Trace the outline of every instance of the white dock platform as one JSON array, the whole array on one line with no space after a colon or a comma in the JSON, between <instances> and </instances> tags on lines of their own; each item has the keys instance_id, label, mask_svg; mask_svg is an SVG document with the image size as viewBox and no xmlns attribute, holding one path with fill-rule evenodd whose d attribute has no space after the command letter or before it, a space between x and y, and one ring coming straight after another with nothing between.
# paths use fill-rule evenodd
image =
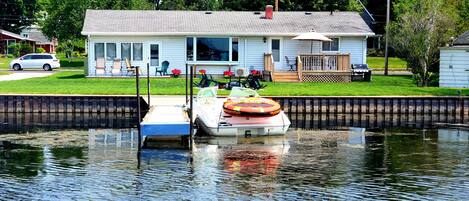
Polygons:
<instances>
[{"instance_id":1,"label":"white dock platform","mask_svg":"<svg viewBox=\"0 0 469 201\"><path fill-rule=\"evenodd\" d=\"M190 133L190 123L188 114L186 110L184 96L152 96L150 102L150 110L146 115L141 123L141 130L142 142L144 142L146 138L151 137L183 136L188 136Z\"/></svg>"}]
</instances>

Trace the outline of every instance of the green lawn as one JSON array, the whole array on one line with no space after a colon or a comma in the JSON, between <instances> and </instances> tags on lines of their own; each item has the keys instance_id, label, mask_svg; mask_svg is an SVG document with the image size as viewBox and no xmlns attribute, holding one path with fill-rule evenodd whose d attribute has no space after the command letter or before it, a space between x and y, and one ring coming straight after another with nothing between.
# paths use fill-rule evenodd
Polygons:
<instances>
[{"instance_id":1,"label":"green lawn","mask_svg":"<svg viewBox=\"0 0 469 201\"><path fill-rule=\"evenodd\" d=\"M311 95L332 96L366 96L403 95L407 96L412 95L432 95L436 96L451 95L458 95L458 89L453 89L433 87L427 87L425 88L417 87L413 84L410 76L373 76L373 81L369 83L364 82L342 83L266 83L268 87L258 92L265 96L307 96ZM85 78L82 72L65 72L58 72L52 76L43 78L36 78L24 80L10 81L1 82L0 89L0 93L35 94L101 94L120 95L125 94L130 95L135 94L135 79L93 78ZM163 78L152 79L152 94L157 95L183 95L185 91L184 87L185 79ZM469 95L469 89L461 89L463 95ZM145 81L142 81L142 91L146 91L146 87ZM219 94L228 94L228 91L221 90Z\"/></svg>"},{"instance_id":2,"label":"green lawn","mask_svg":"<svg viewBox=\"0 0 469 201\"><path fill-rule=\"evenodd\" d=\"M383 68L384 69L385 62L385 58L383 57L367 57L367 62L371 69ZM389 68L392 69L406 69L407 67L407 62L401 58L391 57L389 59Z\"/></svg>"},{"instance_id":3,"label":"green lawn","mask_svg":"<svg viewBox=\"0 0 469 201\"><path fill-rule=\"evenodd\" d=\"M9 69L9 64L12 59L13 61L13 58L0 58L0 69L5 69L3 70Z\"/></svg>"}]
</instances>

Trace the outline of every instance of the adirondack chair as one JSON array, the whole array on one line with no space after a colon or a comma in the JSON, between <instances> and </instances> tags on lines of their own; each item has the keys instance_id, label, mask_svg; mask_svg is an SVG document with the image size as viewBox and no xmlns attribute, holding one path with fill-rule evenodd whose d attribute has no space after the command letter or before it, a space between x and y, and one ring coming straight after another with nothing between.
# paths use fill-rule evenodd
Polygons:
<instances>
[{"instance_id":1,"label":"adirondack chair","mask_svg":"<svg viewBox=\"0 0 469 201\"><path fill-rule=\"evenodd\" d=\"M296 70L296 65L294 62L293 64L291 60L288 60L290 59L286 56L285 55L286 62L288 67L290 67L289 71L294 71L295 68Z\"/></svg>"},{"instance_id":2,"label":"adirondack chair","mask_svg":"<svg viewBox=\"0 0 469 201\"><path fill-rule=\"evenodd\" d=\"M131 73L133 74L131 75L135 75L136 74L136 70L135 66L132 66L128 58L125 59L126 67L126 71L128 76L130 72Z\"/></svg>"},{"instance_id":3,"label":"adirondack chair","mask_svg":"<svg viewBox=\"0 0 469 201\"><path fill-rule=\"evenodd\" d=\"M167 75L167 71L169 67L169 62L167 61L163 61L162 64L161 70L158 69L160 68L156 68L156 72L155 75L159 73L162 76Z\"/></svg>"},{"instance_id":4,"label":"adirondack chair","mask_svg":"<svg viewBox=\"0 0 469 201\"><path fill-rule=\"evenodd\" d=\"M113 65L111 70L111 74L114 75L122 75L121 66L121 60L117 58L115 60L114 58Z\"/></svg>"},{"instance_id":5,"label":"adirondack chair","mask_svg":"<svg viewBox=\"0 0 469 201\"><path fill-rule=\"evenodd\" d=\"M106 71L105 62L105 58L97 58L96 63L95 71L95 75L96 75L100 74L105 75Z\"/></svg>"}]
</instances>

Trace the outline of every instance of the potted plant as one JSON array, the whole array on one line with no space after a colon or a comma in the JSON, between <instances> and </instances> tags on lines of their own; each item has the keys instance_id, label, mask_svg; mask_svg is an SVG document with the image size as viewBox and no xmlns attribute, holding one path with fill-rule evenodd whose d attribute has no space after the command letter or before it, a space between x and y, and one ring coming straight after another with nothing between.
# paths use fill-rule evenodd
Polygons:
<instances>
[{"instance_id":1,"label":"potted plant","mask_svg":"<svg viewBox=\"0 0 469 201\"><path fill-rule=\"evenodd\" d=\"M226 79L228 79L232 77L234 73L230 71L224 71L223 73L223 77Z\"/></svg>"},{"instance_id":2,"label":"potted plant","mask_svg":"<svg viewBox=\"0 0 469 201\"><path fill-rule=\"evenodd\" d=\"M178 78L180 76L181 72L181 70L177 69L173 69L172 71L171 69L172 75L173 78Z\"/></svg>"}]
</instances>

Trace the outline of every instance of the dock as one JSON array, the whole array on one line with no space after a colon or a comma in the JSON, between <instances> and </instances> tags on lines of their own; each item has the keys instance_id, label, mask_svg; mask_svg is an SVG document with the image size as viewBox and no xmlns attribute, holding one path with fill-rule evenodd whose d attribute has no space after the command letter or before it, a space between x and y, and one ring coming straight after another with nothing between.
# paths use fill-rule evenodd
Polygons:
<instances>
[{"instance_id":1,"label":"dock","mask_svg":"<svg viewBox=\"0 0 469 201\"><path fill-rule=\"evenodd\" d=\"M151 139L181 139L190 135L190 120L184 96L151 96L149 101L147 97L143 99L149 104L149 110L140 125L141 127L141 139L142 145L147 141Z\"/></svg>"}]
</instances>

